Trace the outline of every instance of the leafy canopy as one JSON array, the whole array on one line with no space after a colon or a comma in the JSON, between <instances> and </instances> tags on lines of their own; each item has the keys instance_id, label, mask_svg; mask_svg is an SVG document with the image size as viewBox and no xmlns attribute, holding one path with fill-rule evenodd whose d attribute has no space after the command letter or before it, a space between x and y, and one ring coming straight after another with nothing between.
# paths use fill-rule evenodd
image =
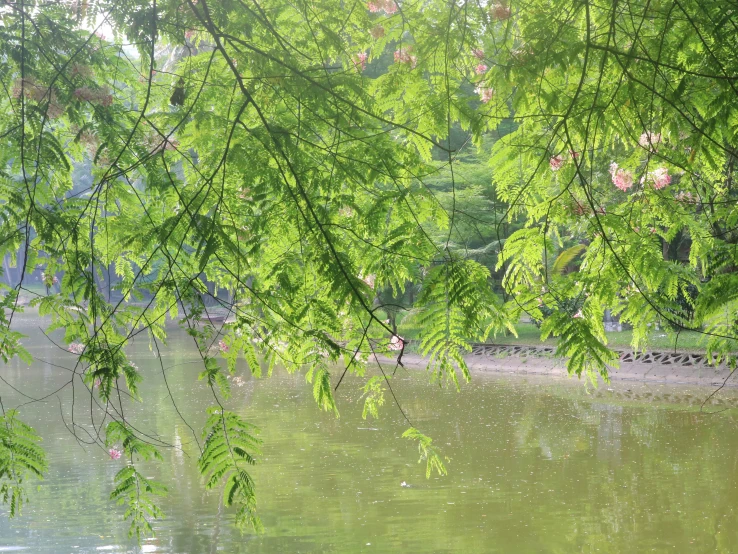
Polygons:
<instances>
[{"instance_id":1,"label":"leafy canopy","mask_svg":"<svg viewBox=\"0 0 738 554\"><path fill-rule=\"evenodd\" d=\"M128 464L116 477L112 498L127 503L132 534L151 532L150 520L163 515L154 502L164 487L142 477L135 464L161 455L126 422L119 388L126 387L134 400L142 377L123 351L133 334L146 333L156 351L166 340L166 318L178 319L202 353L202 389L213 397L198 466L208 487L224 486L224 504L238 506L237 523L257 525L254 485L244 466L254 463L258 444L253 427L223 407L237 359L244 359L253 375L269 374L276 363L305 374L320 408L339 413L334 391L347 371L366 377L366 414L376 415L392 385L376 356L396 352L399 366L407 344L396 328L396 312L409 311L407 326L416 330L434 378L455 383L470 376L463 357L470 345L511 326L524 312L542 323L543 336L556 335L573 373L604 374L617 357L608 348L601 317L608 308L634 327L634 347L641 348L655 322L706 333L708 353L734 363L738 301L735 279L738 212L733 178L738 115L733 5L723 1L593 2L460 3L399 1L153 0L30 2L0 7L2 53L0 108L0 253L18 265L23 279L5 292L0 313L0 356L30 358L12 324L20 293L32 272L40 270L48 293L32 300L74 351L84 387L114 419L100 443ZM19 509L22 477L46 469L35 435L9 411L2 421L0 463L4 499ZM488 171L477 171L468 187L458 182L456 169L469 146L494 136ZM493 184L495 217L484 220L486 243L471 253L468 235L478 229L467 203ZM417 441L428 470L446 471L430 440L412 425L404 436ZM209 323L215 303L235 321L217 328ZM504 276L496 291L483 260Z\"/></svg>"}]
</instances>

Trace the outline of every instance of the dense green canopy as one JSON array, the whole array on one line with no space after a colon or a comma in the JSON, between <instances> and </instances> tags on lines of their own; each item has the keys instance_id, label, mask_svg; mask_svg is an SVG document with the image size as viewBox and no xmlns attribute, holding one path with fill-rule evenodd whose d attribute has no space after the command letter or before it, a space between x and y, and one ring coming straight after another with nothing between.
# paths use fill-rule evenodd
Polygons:
<instances>
[{"instance_id":1,"label":"dense green canopy","mask_svg":"<svg viewBox=\"0 0 738 554\"><path fill-rule=\"evenodd\" d=\"M100 442L131 461L117 477L113 497L127 503L134 533L147 532L162 486L138 474L135 463L160 454L125 421L119 386L134 395L141 377L123 350L131 335L147 333L155 350L164 346L168 315L186 327L201 351L203 389L214 397L198 463L208 487L225 487L224 504L238 506L237 524L256 524L254 484L246 471L260 443L249 425L221 406L229 388L228 373L242 356L256 376L278 363L306 373L321 408L337 411L333 390L344 371L366 374L367 414L376 414L391 386L377 356L391 353L398 365L407 346L396 326L399 313L407 329L415 329L433 376L446 381L470 377L463 358L471 343L513 326L523 312L542 322L543 335L555 335L573 373L604 374L617 357L608 349L601 316L608 308L634 327L634 348L642 347L650 326L659 323L706 333L708 351L720 360L735 361L738 284L738 214L733 177L738 116L738 21L733 4L722 1L542 2L497 4L396 1L168 0L5 2L1 8L0 185L1 254L18 261L22 276L41 270L49 293L32 300L79 357L76 377L113 418ZM43 472L45 462L34 436L9 410L0 439L0 493L19 507L24 477ZM23 281L9 285L2 300L0 355L27 357L12 323ZM411 427L405 435L417 441L430 469L445 470L428 437ZM213 303L228 311L235 323L210 325ZM489 276L500 271L504 293Z\"/></svg>"}]
</instances>

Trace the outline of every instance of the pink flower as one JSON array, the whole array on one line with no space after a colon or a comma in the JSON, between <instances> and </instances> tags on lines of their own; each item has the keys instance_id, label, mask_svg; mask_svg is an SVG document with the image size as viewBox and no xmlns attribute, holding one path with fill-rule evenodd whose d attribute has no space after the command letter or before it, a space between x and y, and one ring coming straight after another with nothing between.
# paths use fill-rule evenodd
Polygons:
<instances>
[{"instance_id":1,"label":"pink flower","mask_svg":"<svg viewBox=\"0 0 738 554\"><path fill-rule=\"evenodd\" d=\"M65 108L60 104L58 100L55 92L51 89L49 97L49 101L46 110L46 114L49 119L55 119L61 116L64 112Z\"/></svg>"},{"instance_id":2,"label":"pink flower","mask_svg":"<svg viewBox=\"0 0 738 554\"><path fill-rule=\"evenodd\" d=\"M415 68L417 61L417 57L410 55L411 47L406 48L400 48L394 52L394 59L395 63L402 63L411 65L412 68Z\"/></svg>"},{"instance_id":3,"label":"pink flower","mask_svg":"<svg viewBox=\"0 0 738 554\"><path fill-rule=\"evenodd\" d=\"M88 130L84 130L79 136L79 140L80 144L83 144L90 153L94 153L99 145L99 141L94 133Z\"/></svg>"},{"instance_id":4,"label":"pink flower","mask_svg":"<svg viewBox=\"0 0 738 554\"><path fill-rule=\"evenodd\" d=\"M355 55L352 61L356 69L361 72L366 69L367 64L368 54L364 52L360 52Z\"/></svg>"},{"instance_id":5,"label":"pink flower","mask_svg":"<svg viewBox=\"0 0 738 554\"><path fill-rule=\"evenodd\" d=\"M582 311L581 309L577 311L577 313L573 315L573 317L574 319L578 319L583 317Z\"/></svg>"},{"instance_id":6,"label":"pink flower","mask_svg":"<svg viewBox=\"0 0 738 554\"><path fill-rule=\"evenodd\" d=\"M676 196L676 200L682 202L686 202L688 203L693 201L693 198L691 192L687 191L689 192L680 191Z\"/></svg>"},{"instance_id":7,"label":"pink flower","mask_svg":"<svg viewBox=\"0 0 738 554\"><path fill-rule=\"evenodd\" d=\"M671 177L668 173L668 169L661 167L655 170L649 174L650 179L654 188L658 190L664 188L671 183Z\"/></svg>"},{"instance_id":8,"label":"pink flower","mask_svg":"<svg viewBox=\"0 0 738 554\"><path fill-rule=\"evenodd\" d=\"M20 98L21 90L26 98L39 102L47 95L48 89L35 81L31 76L24 79L17 79L14 83L11 94L13 98Z\"/></svg>"},{"instance_id":9,"label":"pink flower","mask_svg":"<svg viewBox=\"0 0 738 554\"><path fill-rule=\"evenodd\" d=\"M219 348L222 353L226 353L228 352L230 348L228 344L223 340L221 339L218 344Z\"/></svg>"},{"instance_id":10,"label":"pink flower","mask_svg":"<svg viewBox=\"0 0 738 554\"><path fill-rule=\"evenodd\" d=\"M610 172L613 184L620 190L625 191L633 186L633 176L632 172L619 168L617 162L612 162L610 166Z\"/></svg>"},{"instance_id":11,"label":"pink flower","mask_svg":"<svg viewBox=\"0 0 738 554\"><path fill-rule=\"evenodd\" d=\"M377 13L382 11L389 15L396 13L399 8L395 0L374 0L367 3L368 10L372 13Z\"/></svg>"},{"instance_id":12,"label":"pink flower","mask_svg":"<svg viewBox=\"0 0 738 554\"><path fill-rule=\"evenodd\" d=\"M503 4L498 3L494 3L490 5L489 11L491 16L493 20L505 20L509 18L511 14L511 9Z\"/></svg>"},{"instance_id":13,"label":"pink flower","mask_svg":"<svg viewBox=\"0 0 738 554\"><path fill-rule=\"evenodd\" d=\"M485 73L488 69L488 66L484 64L479 64L475 67L475 71L477 75L481 75Z\"/></svg>"},{"instance_id":14,"label":"pink flower","mask_svg":"<svg viewBox=\"0 0 738 554\"><path fill-rule=\"evenodd\" d=\"M41 280L44 285L48 287L50 287L56 284L59 282L57 277L53 275L48 274L48 276L45 272L41 272Z\"/></svg>"},{"instance_id":15,"label":"pink flower","mask_svg":"<svg viewBox=\"0 0 738 554\"><path fill-rule=\"evenodd\" d=\"M475 89L475 91L479 96L482 103L486 103L490 101L494 96L494 90L490 87L480 86Z\"/></svg>"},{"instance_id":16,"label":"pink flower","mask_svg":"<svg viewBox=\"0 0 738 554\"><path fill-rule=\"evenodd\" d=\"M92 89L85 86L79 88L74 91L74 96L80 100L89 102L93 104L99 104L103 106L109 106L112 104L113 98L107 89Z\"/></svg>"},{"instance_id":17,"label":"pink flower","mask_svg":"<svg viewBox=\"0 0 738 554\"><path fill-rule=\"evenodd\" d=\"M564 162L564 158L559 155L558 155L551 157L549 160L549 164L552 171L558 171L562 166Z\"/></svg>"},{"instance_id":18,"label":"pink flower","mask_svg":"<svg viewBox=\"0 0 738 554\"><path fill-rule=\"evenodd\" d=\"M389 350L396 351L403 349L405 343L403 338L396 335L393 335L388 346Z\"/></svg>"},{"instance_id":19,"label":"pink flower","mask_svg":"<svg viewBox=\"0 0 738 554\"><path fill-rule=\"evenodd\" d=\"M109 456L110 454L111 459L115 460L119 459L122 455L122 451L115 448L111 448L108 450Z\"/></svg>"},{"instance_id":20,"label":"pink flower","mask_svg":"<svg viewBox=\"0 0 738 554\"><path fill-rule=\"evenodd\" d=\"M179 141L175 139L165 139L164 142L164 146L165 150L176 150L179 146Z\"/></svg>"},{"instance_id":21,"label":"pink flower","mask_svg":"<svg viewBox=\"0 0 738 554\"><path fill-rule=\"evenodd\" d=\"M482 60L485 58L485 54L483 50L478 48L472 50L473 55L477 58L477 59Z\"/></svg>"},{"instance_id":22,"label":"pink flower","mask_svg":"<svg viewBox=\"0 0 738 554\"><path fill-rule=\"evenodd\" d=\"M68 351L74 354L78 355L83 353L85 349L85 347L82 343L75 342L68 345Z\"/></svg>"},{"instance_id":23,"label":"pink flower","mask_svg":"<svg viewBox=\"0 0 738 554\"><path fill-rule=\"evenodd\" d=\"M379 39L385 35L385 30L383 26L382 25L378 25L373 28L370 31L371 36L375 39Z\"/></svg>"},{"instance_id":24,"label":"pink flower","mask_svg":"<svg viewBox=\"0 0 738 554\"><path fill-rule=\"evenodd\" d=\"M71 76L74 77L78 75L84 78L90 78L95 77L91 67L83 64L74 63L71 68Z\"/></svg>"},{"instance_id":25,"label":"pink flower","mask_svg":"<svg viewBox=\"0 0 738 554\"><path fill-rule=\"evenodd\" d=\"M391 15L397 12L398 8L398 6L394 0L388 0L390 1L386 1L384 6L384 10L386 14Z\"/></svg>"},{"instance_id":26,"label":"pink flower","mask_svg":"<svg viewBox=\"0 0 738 554\"><path fill-rule=\"evenodd\" d=\"M647 131L640 136L639 141L640 146L654 152L657 150L653 147L661 142L661 133L654 133Z\"/></svg>"},{"instance_id":27,"label":"pink flower","mask_svg":"<svg viewBox=\"0 0 738 554\"><path fill-rule=\"evenodd\" d=\"M521 46L510 51L511 57L521 64L527 62L529 58L533 55L533 51L529 44L525 44Z\"/></svg>"}]
</instances>

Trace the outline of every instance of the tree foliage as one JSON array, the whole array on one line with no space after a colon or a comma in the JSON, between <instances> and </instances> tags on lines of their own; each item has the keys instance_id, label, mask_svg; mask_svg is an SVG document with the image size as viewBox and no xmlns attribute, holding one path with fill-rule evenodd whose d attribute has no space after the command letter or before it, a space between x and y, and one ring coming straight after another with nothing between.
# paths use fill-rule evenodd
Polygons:
<instances>
[{"instance_id":1,"label":"tree foliage","mask_svg":"<svg viewBox=\"0 0 738 554\"><path fill-rule=\"evenodd\" d=\"M253 482L244 469L258 445L251 427L219 403L229 395L229 376L241 356L256 377L277 364L305 373L320 408L337 413L335 368L367 378L365 414L376 415L391 384L377 357L398 350L399 366L407 343L397 333L395 314L408 311L433 375L456 383L470 374L463 357L473 342L510 327L524 312L542 322L542 334L558 336L571 373L605 376L617 357L608 349L601 316L608 308L634 327L634 348L644 348L650 327L659 322L704 332L711 356L736 362L736 190L733 183L738 116L735 20L731 3L683 1L477 3L243 0L82 1L46 2L31 0L0 7L3 65L0 69L0 132L5 142L0 157L0 254L18 265L23 277L2 299L0 356L29 358L11 321L30 275L40 270L48 293L32 300L79 357L76 368L88 393L112 415L105 447L119 440L131 464L118 475L113 498L128 503L133 533L150 532L149 518L161 516L152 499L162 488L138 474L133 461L158 456L125 420L121 388L135 398L141 377L123 350L133 335L147 334L154 349L166 341L166 318L180 320L202 355L204 389L219 407L210 411L200 466L208 487L225 486L224 504L238 506L237 523L256 523ZM483 154L492 141L488 176L476 171L470 183L461 183L456 174L472 143ZM427 438L413 427L404 436L418 440L429 470L446 471ZM6 471L41 473L45 467L35 445L24 466ZM489 219L469 209L469 198L493 203ZM32 442L35 436L8 412L4 421ZM214 304L235 323L212 325ZM503 297L492 284L489 265L502 274ZM401 300L411 285L418 295Z\"/></svg>"}]
</instances>

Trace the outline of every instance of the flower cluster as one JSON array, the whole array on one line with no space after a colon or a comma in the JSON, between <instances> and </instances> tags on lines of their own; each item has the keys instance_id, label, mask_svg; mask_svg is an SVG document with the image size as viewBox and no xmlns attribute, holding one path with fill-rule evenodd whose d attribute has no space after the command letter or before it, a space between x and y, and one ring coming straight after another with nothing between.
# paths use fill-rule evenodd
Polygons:
<instances>
[{"instance_id":1,"label":"flower cluster","mask_svg":"<svg viewBox=\"0 0 738 554\"><path fill-rule=\"evenodd\" d=\"M56 94L54 90L50 90L48 98L48 104L46 108L46 114L49 119L55 119L59 117L63 114L65 109L62 105L58 100Z\"/></svg>"},{"instance_id":2,"label":"flower cluster","mask_svg":"<svg viewBox=\"0 0 738 554\"><path fill-rule=\"evenodd\" d=\"M388 347L390 351L398 351L403 349L405 343L403 338L397 335L393 335L390 340Z\"/></svg>"},{"instance_id":3,"label":"flower cluster","mask_svg":"<svg viewBox=\"0 0 738 554\"><path fill-rule=\"evenodd\" d=\"M475 92L479 95L481 103L486 103L490 101L494 96L494 88L484 86L480 86L475 89Z\"/></svg>"},{"instance_id":4,"label":"flower cluster","mask_svg":"<svg viewBox=\"0 0 738 554\"><path fill-rule=\"evenodd\" d=\"M31 76L23 79L15 79L11 93L12 97L16 99L20 98L21 94L22 94L28 99L35 101L41 101L46 95L48 89L37 83Z\"/></svg>"},{"instance_id":5,"label":"flower cluster","mask_svg":"<svg viewBox=\"0 0 738 554\"><path fill-rule=\"evenodd\" d=\"M647 181L651 183L654 189L659 190L668 186L671 182L671 177L668 173L668 169L661 167L649 173L641 179L642 184Z\"/></svg>"},{"instance_id":6,"label":"flower cluster","mask_svg":"<svg viewBox=\"0 0 738 554\"><path fill-rule=\"evenodd\" d=\"M493 20L498 20L500 21L508 19L511 15L511 11L509 7L503 4L499 3L492 3L489 8L489 12Z\"/></svg>"},{"instance_id":7,"label":"flower cluster","mask_svg":"<svg viewBox=\"0 0 738 554\"><path fill-rule=\"evenodd\" d=\"M475 72L477 75L481 75L487 72L488 68L488 66L480 63L475 68Z\"/></svg>"},{"instance_id":8,"label":"flower cluster","mask_svg":"<svg viewBox=\"0 0 738 554\"><path fill-rule=\"evenodd\" d=\"M575 199L575 205L570 208L571 213L574 215L581 216L587 213L587 209L581 204L577 201Z\"/></svg>"},{"instance_id":9,"label":"flower cluster","mask_svg":"<svg viewBox=\"0 0 738 554\"><path fill-rule=\"evenodd\" d=\"M381 38L385 35L385 28L381 25L377 25L371 29L370 32L371 35L375 40Z\"/></svg>"},{"instance_id":10,"label":"flower cluster","mask_svg":"<svg viewBox=\"0 0 738 554\"><path fill-rule=\"evenodd\" d=\"M680 202L693 203L697 201L696 195L693 196L691 192L687 191L687 192L681 191L676 195L675 199Z\"/></svg>"},{"instance_id":11,"label":"flower cluster","mask_svg":"<svg viewBox=\"0 0 738 554\"><path fill-rule=\"evenodd\" d=\"M79 18L86 16L89 4L88 0L62 0L59 4L75 14Z\"/></svg>"},{"instance_id":12,"label":"flower cluster","mask_svg":"<svg viewBox=\"0 0 738 554\"><path fill-rule=\"evenodd\" d=\"M368 2L367 7L370 12L373 13L383 12L388 15L391 15L397 12L399 8L395 0L372 0Z\"/></svg>"},{"instance_id":13,"label":"flower cluster","mask_svg":"<svg viewBox=\"0 0 738 554\"><path fill-rule=\"evenodd\" d=\"M633 176L632 172L618 167L617 162L612 162L610 166L610 173L613 183L619 190L625 191L633 186Z\"/></svg>"},{"instance_id":14,"label":"flower cluster","mask_svg":"<svg viewBox=\"0 0 738 554\"><path fill-rule=\"evenodd\" d=\"M552 171L557 171L566 163L567 159L565 156L558 154L549 158L549 165ZM569 150L568 152L570 159L575 159L579 157L579 152Z\"/></svg>"},{"instance_id":15,"label":"flower cluster","mask_svg":"<svg viewBox=\"0 0 738 554\"><path fill-rule=\"evenodd\" d=\"M84 145L87 150L90 154L94 154L99 146L99 142L98 138L95 133L89 130L86 130L79 134L78 140L80 144Z\"/></svg>"},{"instance_id":16,"label":"flower cluster","mask_svg":"<svg viewBox=\"0 0 738 554\"><path fill-rule=\"evenodd\" d=\"M561 155L557 155L552 157L549 159L549 164L552 171L558 171L563 165L565 160L564 159Z\"/></svg>"},{"instance_id":17,"label":"flower cluster","mask_svg":"<svg viewBox=\"0 0 738 554\"><path fill-rule=\"evenodd\" d=\"M85 348L84 344L76 342L75 342L68 345L68 351L74 354L80 355L84 352Z\"/></svg>"},{"instance_id":18,"label":"flower cluster","mask_svg":"<svg viewBox=\"0 0 738 554\"><path fill-rule=\"evenodd\" d=\"M95 89L85 86L79 88L74 91L74 95L77 99L106 107L112 105L113 97L107 88Z\"/></svg>"},{"instance_id":19,"label":"flower cluster","mask_svg":"<svg viewBox=\"0 0 738 554\"><path fill-rule=\"evenodd\" d=\"M20 98L21 94L28 99L39 103L47 101L46 114L50 119L56 119L64 113L64 108L58 100L55 91L39 84L31 77L23 79L17 79L14 83L11 93L12 98Z\"/></svg>"},{"instance_id":20,"label":"flower cluster","mask_svg":"<svg viewBox=\"0 0 738 554\"><path fill-rule=\"evenodd\" d=\"M366 69L368 56L367 52L359 52L353 57L352 61L356 69L361 72Z\"/></svg>"},{"instance_id":21,"label":"flower cluster","mask_svg":"<svg viewBox=\"0 0 738 554\"><path fill-rule=\"evenodd\" d=\"M83 78L87 78L89 79L94 77L93 69L89 66L84 64L75 63L72 64L70 73L71 77L79 76Z\"/></svg>"},{"instance_id":22,"label":"flower cluster","mask_svg":"<svg viewBox=\"0 0 738 554\"><path fill-rule=\"evenodd\" d=\"M521 64L527 62L530 57L533 56L533 50L529 44L525 44L511 50L510 53L511 57L517 62Z\"/></svg>"},{"instance_id":23,"label":"flower cluster","mask_svg":"<svg viewBox=\"0 0 738 554\"><path fill-rule=\"evenodd\" d=\"M484 60L485 56L484 50L479 48L477 48L472 50L472 54L479 60Z\"/></svg>"},{"instance_id":24,"label":"flower cluster","mask_svg":"<svg viewBox=\"0 0 738 554\"><path fill-rule=\"evenodd\" d=\"M114 460L120 459L123 453L122 451L116 448L110 448L108 451L110 458Z\"/></svg>"},{"instance_id":25,"label":"flower cluster","mask_svg":"<svg viewBox=\"0 0 738 554\"><path fill-rule=\"evenodd\" d=\"M152 154L158 153L164 150L172 151L179 148L179 141L170 137L169 138L163 137L157 134L150 134L143 140L144 147Z\"/></svg>"},{"instance_id":26,"label":"flower cluster","mask_svg":"<svg viewBox=\"0 0 738 554\"><path fill-rule=\"evenodd\" d=\"M394 52L394 63L400 63L409 64L413 68L415 68L417 64L417 57L410 54L410 48L400 48Z\"/></svg>"},{"instance_id":27,"label":"flower cluster","mask_svg":"<svg viewBox=\"0 0 738 554\"><path fill-rule=\"evenodd\" d=\"M59 282L57 277L53 275L48 275L44 272L42 272L41 275L41 280L44 284L45 286L49 287L55 285Z\"/></svg>"},{"instance_id":28,"label":"flower cluster","mask_svg":"<svg viewBox=\"0 0 738 554\"><path fill-rule=\"evenodd\" d=\"M640 146L647 149L652 152L656 152L655 146L661 142L661 133L654 133L647 131L640 136L639 141Z\"/></svg>"},{"instance_id":29,"label":"flower cluster","mask_svg":"<svg viewBox=\"0 0 738 554\"><path fill-rule=\"evenodd\" d=\"M223 353L227 353L228 352L230 348L228 344L223 340L221 338L218 343L219 350Z\"/></svg>"}]
</instances>

